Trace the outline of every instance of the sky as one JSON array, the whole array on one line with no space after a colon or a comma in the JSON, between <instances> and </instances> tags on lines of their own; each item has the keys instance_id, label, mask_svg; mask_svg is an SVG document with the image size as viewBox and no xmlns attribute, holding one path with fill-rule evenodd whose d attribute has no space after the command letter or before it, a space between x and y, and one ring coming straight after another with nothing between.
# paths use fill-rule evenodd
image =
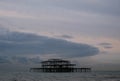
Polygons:
<instances>
[{"instance_id":1,"label":"sky","mask_svg":"<svg viewBox=\"0 0 120 81\"><path fill-rule=\"evenodd\" d=\"M0 66L2 70L2 71L7 70L13 69L17 67L17 71L18 70L26 68L39 66L41 64L38 62L45 60L53 58L59 58L71 60L73 63L77 63L79 66L84 67L91 67L95 70L105 70L116 71L120 70L120 32L119 34L120 28L120 0L0 0Z\"/></svg>"}]
</instances>

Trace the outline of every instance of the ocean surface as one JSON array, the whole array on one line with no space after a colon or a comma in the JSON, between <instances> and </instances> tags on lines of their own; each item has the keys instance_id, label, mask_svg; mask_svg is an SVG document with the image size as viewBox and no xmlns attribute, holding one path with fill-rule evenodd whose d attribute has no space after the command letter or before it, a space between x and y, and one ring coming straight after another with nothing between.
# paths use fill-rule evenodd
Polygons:
<instances>
[{"instance_id":1,"label":"ocean surface","mask_svg":"<svg viewBox=\"0 0 120 81\"><path fill-rule=\"evenodd\" d=\"M120 81L120 72L97 72L81 73L45 73L29 72L0 72L0 81Z\"/></svg>"}]
</instances>

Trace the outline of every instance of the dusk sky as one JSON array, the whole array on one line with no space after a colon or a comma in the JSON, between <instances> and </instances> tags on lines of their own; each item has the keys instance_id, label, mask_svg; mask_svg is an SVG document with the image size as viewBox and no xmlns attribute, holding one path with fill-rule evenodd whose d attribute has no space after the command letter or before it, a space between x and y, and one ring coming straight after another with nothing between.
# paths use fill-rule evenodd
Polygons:
<instances>
[{"instance_id":1,"label":"dusk sky","mask_svg":"<svg viewBox=\"0 0 120 81\"><path fill-rule=\"evenodd\" d=\"M4 70L8 69L7 67L11 68L16 67L26 67L38 65L40 61L45 60L52 58L59 58L68 59L75 63L76 63L80 66L88 66L93 68L96 70L120 70L120 0L0 0L0 67Z\"/></svg>"}]
</instances>

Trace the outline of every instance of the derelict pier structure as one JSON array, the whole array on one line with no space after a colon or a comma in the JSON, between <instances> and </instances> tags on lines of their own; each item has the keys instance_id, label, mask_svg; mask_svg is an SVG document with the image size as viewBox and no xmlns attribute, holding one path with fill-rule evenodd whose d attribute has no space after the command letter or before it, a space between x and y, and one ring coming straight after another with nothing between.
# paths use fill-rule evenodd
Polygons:
<instances>
[{"instance_id":1,"label":"derelict pier structure","mask_svg":"<svg viewBox=\"0 0 120 81\"><path fill-rule=\"evenodd\" d=\"M67 60L57 59L50 59L46 61L42 61L41 63L41 67L39 68L30 68L30 72L53 72L51 73L55 72L53 73L58 72L91 72L91 68L78 68L77 69L76 64L72 64L71 62Z\"/></svg>"}]
</instances>

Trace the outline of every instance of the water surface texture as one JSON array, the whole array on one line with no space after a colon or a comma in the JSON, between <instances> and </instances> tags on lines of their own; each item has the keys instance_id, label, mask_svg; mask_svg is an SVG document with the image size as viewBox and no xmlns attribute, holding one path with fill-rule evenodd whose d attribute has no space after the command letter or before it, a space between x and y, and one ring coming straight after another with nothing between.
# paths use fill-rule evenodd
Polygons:
<instances>
[{"instance_id":1,"label":"water surface texture","mask_svg":"<svg viewBox=\"0 0 120 81\"><path fill-rule=\"evenodd\" d=\"M3 73L5 72L1 73L0 74L0 81L120 81L120 72L98 72L82 73L43 73L27 72L9 72Z\"/></svg>"}]
</instances>

